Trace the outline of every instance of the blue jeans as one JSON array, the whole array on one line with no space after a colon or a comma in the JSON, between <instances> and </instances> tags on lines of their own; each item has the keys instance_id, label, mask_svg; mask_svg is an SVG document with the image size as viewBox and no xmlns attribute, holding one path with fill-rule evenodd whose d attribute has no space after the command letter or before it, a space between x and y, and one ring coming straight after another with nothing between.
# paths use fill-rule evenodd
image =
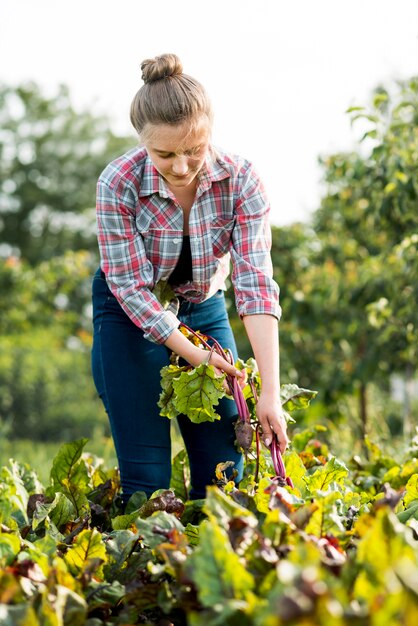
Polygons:
<instances>
[{"instance_id":1,"label":"blue jeans","mask_svg":"<svg viewBox=\"0 0 418 626\"><path fill-rule=\"evenodd\" d=\"M170 419L160 416L157 404L161 392L160 371L162 367L169 364L170 351L163 345L155 344L144 338L143 333L127 316L109 289L102 272L98 270L93 279L93 317L94 335L92 353L92 367L94 382L108 415L118 459L124 502L136 491L145 491L148 497L157 489L169 487L171 471ZM242 477L243 460L234 443L235 435L233 424L237 418L237 410L234 400L224 397L216 408L222 419L195 425L184 414L178 417L179 428L188 454L191 472L191 499L204 498L207 485L214 483L216 464L232 460L238 473L237 481ZM199 305L185 301L181 302L178 318L190 327L215 338L225 348L230 348L237 359L236 345L227 315L223 290Z\"/></svg>"}]
</instances>

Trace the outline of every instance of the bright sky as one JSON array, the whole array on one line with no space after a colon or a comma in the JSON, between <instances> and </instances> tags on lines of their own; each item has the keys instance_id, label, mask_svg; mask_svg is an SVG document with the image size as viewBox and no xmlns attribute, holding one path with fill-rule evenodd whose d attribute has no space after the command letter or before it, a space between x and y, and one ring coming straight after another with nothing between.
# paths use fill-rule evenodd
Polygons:
<instances>
[{"instance_id":1,"label":"bright sky","mask_svg":"<svg viewBox=\"0 0 418 626\"><path fill-rule=\"evenodd\" d=\"M185 70L203 83L211 96L215 111L214 142L225 149L241 154L253 162L264 180L272 205L271 222L278 225L306 219L318 205L320 194L318 155L352 148L358 133L351 128L345 110L352 104L366 104L373 88L382 83L389 87L397 78L408 78L418 73L418 2L414 0L213 0L206 2L195 0L70 0L14 0L0 3L0 81L15 84L28 79L38 81L49 94L59 82L69 84L75 107L110 113L114 131L132 134L133 146L136 138L129 121L129 108L132 97L141 85L139 65L142 60L166 52L174 52L180 56Z\"/></svg>"}]
</instances>

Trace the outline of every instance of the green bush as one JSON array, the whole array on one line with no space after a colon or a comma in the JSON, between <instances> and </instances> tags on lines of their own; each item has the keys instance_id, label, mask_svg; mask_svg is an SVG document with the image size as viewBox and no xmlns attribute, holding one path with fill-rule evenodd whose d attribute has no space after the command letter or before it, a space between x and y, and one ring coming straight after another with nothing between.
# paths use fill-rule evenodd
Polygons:
<instances>
[{"instance_id":1,"label":"green bush","mask_svg":"<svg viewBox=\"0 0 418 626\"><path fill-rule=\"evenodd\" d=\"M83 436L90 438L99 426L104 433L107 428L107 417L94 387L90 367L90 338L72 337L64 346L59 338L59 329L51 328L45 329L38 329L18 335L0 336L0 415L3 433L14 439L25 437L35 440L50 441L64 441Z\"/></svg>"}]
</instances>

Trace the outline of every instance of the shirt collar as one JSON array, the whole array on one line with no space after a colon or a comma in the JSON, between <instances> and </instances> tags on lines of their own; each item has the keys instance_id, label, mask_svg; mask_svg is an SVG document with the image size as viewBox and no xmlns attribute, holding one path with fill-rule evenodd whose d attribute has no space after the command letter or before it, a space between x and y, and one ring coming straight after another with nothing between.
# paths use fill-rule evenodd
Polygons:
<instances>
[{"instance_id":1,"label":"shirt collar","mask_svg":"<svg viewBox=\"0 0 418 626\"><path fill-rule=\"evenodd\" d=\"M147 153L145 160L139 192L139 196L143 197L158 193L161 197L165 198L172 197L168 189L163 178L155 168L150 158ZM198 195L210 188L213 182L219 181L229 177L230 173L225 169L217 158L217 154L215 149L211 148L207 157L199 173Z\"/></svg>"},{"instance_id":2,"label":"shirt collar","mask_svg":"<svg viewBox=\"0 0 418 626\"><path fill-rule=\"evenodd\" d=\"M169 197L169 192L164 182L164 180L154 166L150 158L147 153L145 160L140 186L139 195L141 197L148 196L157 193L162 197L166 198Z\"/></svg>"},{"instance_id":3,"label":"shirt collar","mask_svg":"<svg viewBox=\"0 0 418 626\"><path fill-rule=\"evenodd\" d=\"M215 148L211 147L205 162L199 174L199 178L198 195L211 187L212 183L230 177L230 173L222 166Z\"/></svg>"}]
</instances>

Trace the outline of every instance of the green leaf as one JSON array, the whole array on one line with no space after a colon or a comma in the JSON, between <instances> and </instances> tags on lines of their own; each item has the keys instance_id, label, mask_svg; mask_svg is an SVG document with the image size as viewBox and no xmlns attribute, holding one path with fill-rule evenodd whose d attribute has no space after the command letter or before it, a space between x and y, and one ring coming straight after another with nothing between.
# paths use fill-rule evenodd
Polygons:
<instances>
[{"instance_id":1,"label":"green leaf","mask_svg":"<svg viewBox=\"0 0 418 626\"><path fill-rule=\"evenodd\" d=\"M177 378L173 380L173 386L175 395L174 403L179 413L187 415L192 422L198 423L220 419L220 416L214 411L214 406L218 405L220 399L226 394L223 385L224 376L218 377L213 366L203 363L190 371L184 372Z\"/></svg>"},{"instance_id":2,"label":"green leaf","mask_svg":"<svg viewBox=\"0 0 418 626\"><path fill-rule=\"evenodd\" d=\"M357 578L354 585L354 598L370 602L376 593L380 594L389 591L388 585L394 570L402 559L407 559L416 564L417 555L415 546L410 538L410 529L401 524L397 518L388 507L381 507L374 518L369 517L366 523L359 524L362 520L356 523L356 530L360 529L361 538L358 542L356 560L356 564L360 573Z\"/></svg>"},{"instance_id":3,"label":"green leaf","mask_svg":"<svg viewBox=\"0 0 418 626\"><path fill-rule=\"evenodd\" d=\"M198 525L206 516L203 510L205 503L205 499L199 499L197 500L190 500L185 503L185 509L181 517L182 524L186 526L188 524Z\"/></svg>"},{"instance_id":4,"label":"green leaf","mask_svg":"<svg viewBox=\"0 0 418 626\"><path fill-rule=\"evenodd\" d=\"M198 596L204 607L212 607L218 604L222 605L229 600L246 600L255 587L254 578L241 562L239 557L232 548L226 532L213 518L212 520L203 522L200 528L200 542L192 555L188 558L187 569L188 573L197 588Z\"/></svg>"},{"instance_id":5,"label":"green leaf","mask_svg":"<svg viewBox=\"0 0 418 626\"><path fill-rule=\"evenodd\" d=\"M313 493L317 491L326 491L333 483L342 485L344 480L348 473L347 467L340 461L333 456L326 464L318 469L311 475L305 477L305 481L310 492Z\"/></svg>"},{"instance_id":6,"label":"green leaf","mask_svg":"<svg viewBox=\"0 0 418 626\"><path fill-rule=\"evenodd\" d=\"M133 551L139 539L139 533L135 533L130 530L117 530L109 534L106 540L106 548L109 558L108 563L115 572L119 571L124 565L129 556Z\"/></svg>"},{"instance_id":7,"label":"green leaf","mask_svg":"<svg viewBox=\"0 0 418 626\"><path fill-rule=\"evenodd\" d=\"M39 626L40 623L33 607L27 604L12 605L2 604L0 607L0 612L1 626Z\"/></svg>"},{"instance_id":8,"label":"green leaf","mask_svg":"<svg viewBox=\"0 0 418 626\"><path fill-rule=\"evenodd\" d=\"M260 479L257 491L254 498L258 510L262 513L268 513L270 509L269 507L270 495L267 489L272 484L269 476L264 476Z\"/></svg>"},{"instance_id":9,"label":"green leaf","mask_svg":"<svg viewBox=\"0 0 418 626\"><path fill-rule=\"evenodd\" d=\"M317 498L315 502L316 508L311 517L305 529L307 533L321 537L327 535L333 535L338 536L343 534L345 530L343 519L338 513L337 502L341 499L341 494L338 492L332 492L320 498Z\"/></svg>"},{"instance_id":10,"label":"green leaf","mask_svg":"<svg viewBox=\"0 0 418 626\"><path fill-rule=\"evenodd\" d=\"M86 624L87 610L87 605L85 599L71 589L58 583L55 588L55 596L51 594L47 596L48 602L43 605L44 609L49 608L53 610L53 615L58 618L57 622L49 621L46 613L45 618L42 614L42 608L41 611L42 623L49 624L71 624L71 626L83 626Z\"/></svg>"},{"instance_id":11,"label":"green leaf","mask_svg":"<svg viewBox=\"0 0 418 626\"><path fill-rule=\"evenodd\" d=\"M111 526L114 531L121 531L131 529L134 525L139 515L139 511L133 511L132 513L115 516L111 521Z\"/></svg>"},{"instance_id":12,"label":"green leaf","mask_svg":"<svg viewBox=\"0 0 418 626\"><path fill-rule=\"evenodd\" d=\"M384 190L383 190L385 195L389 195L397 189L397 186L395 182L392 181L388 183L387 184L384 188Z\"/></svg>"},{"instance_id":13,"label":"green leaf","mask_svg":"<svg viewBox=\"0 0 418 626\"><path fill-rule=\"evenodd\" d=\"M106 562L108 558L106 552L106 548L101 535L96 529L89 529L81 532L76 538L73 544L65 554L64 559L73 575L78 575L88 567L92 565L92 561Z\"/></svg>"},{"instance_id":14,"label":"green leaf","mask_svg":"<svg viewBox=\"0 0 418 626\"><path fill-rule=\"evenodd\" d=\"M409 183L408 182L408 177L404 172L397 170L394 175L396 176L394 177L402 183L405 184Z\"/></svg>"},{"instance_id":15,"label":"green leaf","mask_svg":"<svg viewBox=\"0 0 418 626\"><path fill-rule=\"evenodd\" d=\"M19 537L15 535L7 533L0 533L0 561L1 567L12 564L15 559L17 555L20 551L21 543Z\"/></svg>"},{"instance_id":16,"label":"green leaf","mask_svg":"<svg viewBox=\"0 0 418 626\"><path fill-rule=\"evenodd\" d=\"M128 502L126 506L125 513L128 514L132 513L135 511L137 511L146 503L147 499L146 493L143 491L138 491L133 493Z\"/></svg>"},{"instance_id":17,"label":"green leaf","mask_svg":"<svg viewBox=\"0 0 418 626\"><path fill-rule=\"evenodd\" d=\"M286 452L283 458L286 470L286 475L291 478L295 488L299 490L303 494L306 490L306 484L304 478L307 473L307 471L301 459L298 454L294 451Z\"/></svg>"},{"instance_id":18,"label":"green leaf","mask_svg":"<svg viewBox=\"0 0 418 626\"><path fill-rule=\"evenodd\" d=\"M293 449L299 452L303 451L310 440L318 437L318 433L322 433L327 431L326 427L322 425L316 425L315 427L306 429L299 433L295 433L292 438L292 445Z\"/></svg>"},{"instance_id":19,"label":"green leaf","mask_svg":"<svg viewBox=\"0 0 418 626\"><path fill-rule=\"evenodd\" d=\"M355 112L362 111L366 108L363 106L350 106L346 111L346 113L350 113Z\"/></svg>"},{"instance_id":20,"label":"green leaf","mask_svg":"<svg viewBox=\"0 0 418 626\"><path fill-rule=\"evenodd\" d=\"M199 542L199 526L198 526L188 523L185 528L185 534L187 537L190 545L193 546L197 546Z\"/></svg>"},{"instance_id":21,"label":"green leaf","mask_svg":"<svg viewBox=\"0 0 418 626\"><path fill-rule=\"evenodd\" d=\"M418 474L413 474L409 479L406 485L406 492L403 501L406 509L414 500L418 500Z\"/></svg>"},{"instance_id":22,"label":"green leaf","mask_svg":"<svg viewBox=\"0 0 418 626\"><path fill-rule=\"evenodd\" d=\"M11 518L20 527L24 526L28 524L27 506L28 505L29 495L24 485L21 474L21 466L11 458L10 463L10 467L2 467L0 473L0 486L3 482L3 488L0 488L0 520L8 526L12 526Z\"/></svg>"},{"instance_id":23,"label":"green leaf","mask_svg":"<svg viewBox=\"0 0 418 626\"><path fill-rule=\"evenodd\" d=\"M74 519L75 511L74 505L64 493L58 492L55 496L54 501L51 503L49 511L49 517L51 520L58 528L63 525Z\"/></svg>"},{"instance_id":24,"label":"green leaf","mask_svg":"<svg viewBox=\"0 0 418 626\"><path fill-rule=\"evenodd\" d=\"M141 537L141 541L148 547L152 549L161 543L166 542L167 541L166 534L159 532L159 530L168 531L175 529L182 533L184 532L184 526L174 515L166 513L165 511L158 511L146 519L138 518L135 523L137 530Z\"/></svg>"},{"instance_id":25,"label":"green leaf","mask_svg":"<svg viewBox=\"0 0 418 626\"><path fill-rule=\"evenodd\" d=\"M191 369L188 367L179 367L176 365L170 365L162 368L160 373L161 375L161 384L162 390L159 398L158 405L161 408L160 415L171 419L176 418L179 412L174 403L175 397L175 392L173 386L173 381L180 376L181 373Z\"/></svg>"},{"instance_id":26,"label":"green leaf","mask_svg":"<svg viewBox=\"0 0 418 626\"><path fill-rule=\"evenodd\" d=\"M98 583L92 581L89 586L90 597L88 609L89 607L89 614L96 609L100 610L104 608L116 607L123 600L125 593L125 586L116 580L109 584ZM90 619L86 624L90 626ZM104 623L100 620L100 626Z\"/></svg>"},{"instance_id":27,"label":"green leaf","mask_svg":"<svg viewBox=\"0 0 418 626\"><path fill-rule=\"evenodd\" d=\"M373 100L373 105L375 108L379 108L388 101L388 94L385 92L379 92L374 95Z\"/></svg>"},{"instance_id":28,"label":"green leaf","mask_svg":"<svg viewBox=\"0 0 418 626\"><path fill-rule=\"evenodd\" d=\"M215 486L209 486L207 489L207 495L204 509L205 513L213 518L216 518L223 527L227 527L231 519L236 518L245 518L246 524L256 528L257 524L257 520L250 510L242 506L236 502L217 487Z\"/></svg>"},{"instance_id":29,"label":"green leaf","mask_svg":"<svg viewBox=\"0 0 418 626\"><path fill-rule=\"evenodd\" d=\"M78 462L81 456L84 447L88 441L87 437L63 445L58 452L53 461L51 472L50 474L52 482L56 485L63 485L64 481L68 482L69 481L83 479L83 483L86 484L87 471L84 465L80 465Z\"/></svg>"},{"instance_id":30,"label":"green leaf","mask_svg":"<svg viewBox=\"0 0 418 626\"><path fill-rule=\"evenodd\" d=\"M403 511L399 512L397 515L399 521L405 524L409 519L417 519L418 521L418 500L412 502L410 506Z\"/></svg>"},{"instance_id":31,"label":"green leaf","mask_svg":"<svg viewBox=\"0 0 418 626\"><path fill-rule=\"evenodd\" d=\"M185 449L181 449L174 458L172 462L172 470L170 484L170 489L174 491L175 495L185 503L188 499L190 481L190 468L187 453Z\"/></svg>"},{"instance_id":32,"label":"green leaf","mask_svg":"<svg viewBox=\"0 0 418 626\"><path fill-rule=\"evenodd\" d=\"M308 389L300 388L295 384L283 384L280 390L281 402L284 409L288 411L291 411L308 407L312 399L316 397L317 392Z\"/></svg>"},{"instance_id":33,"label":"green leaf","mask_svg":"<svg viewBox=\"0 0 418 626\"><path fill-rule=\"evenodd\" d=\"M168 281L164 280L159 280L153 288L152 292L158 300L165 310L168 308L172 302L177 300L175 293Z\"/></svg>"},{"instance_id":34,"label":"green leaf","mask_svg":"<svg viewBox=\"0 0 418 626\"><path fill-rule=\"evenodd\" d=\"M81 458L82 451L88 440L84 438L63 445L54 458L50 476L51 476L52 486L47 489L47 495L51 497L55 492L62 491L72 503L78 516L82 515L83 511L89 510L88 500L86 495L91 489L90 480L86 464Z\"/></svg>"}]
</instances>

